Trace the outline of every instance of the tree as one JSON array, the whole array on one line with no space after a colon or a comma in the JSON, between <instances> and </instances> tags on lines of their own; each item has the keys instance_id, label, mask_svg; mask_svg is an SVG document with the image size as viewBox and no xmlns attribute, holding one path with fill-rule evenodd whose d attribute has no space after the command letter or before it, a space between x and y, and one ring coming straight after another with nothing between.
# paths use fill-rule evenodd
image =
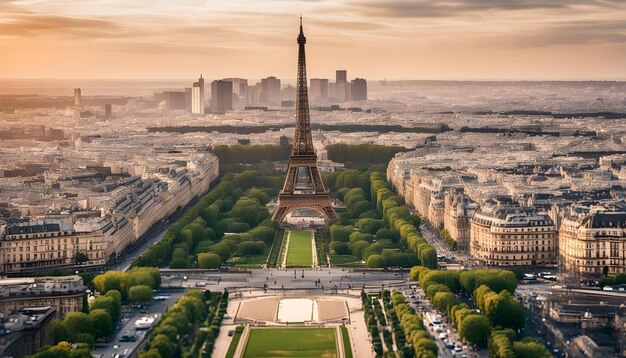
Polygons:
<instances>
[{"instance_id":1,"label":"tree","mask_svg":"<svg viewBox=\"0 0 626 358\"><path fill-rule=\"evenodd\" d=\"M215 269L221 267L222 263L222 260L220 256L214 253L202 253L198 255L198 264L200 268L207 269Z\"/></svg>"},{"instance_id":2,"label":"tree","mask_svg":"<svg viewBox=\"0 0 626 358\"><path fill-rule=\"evenodd\" d=\"M81 252L77 252L75 256L75 262L78 264L80 264L88 261L88 257L85 253Z\"/></svg>"},{"instance_id":3,"label":"tree","mask_svg":"<svg viewBox=\"0 0 626 358\"><path fill-rule=\"evenodd\" d=\"M91 358L93 357L90 346L87 344L81 343L69 345L71 344L67 341L63 341L52 347L45 347L41 350L35 354L30 357L35 358Z\"/></svg>"},{"instance_id":4,"label":"tree","mask_svg":"<svg viewBox=\"0 0 626 358\"><path fill-rule=\"evenodd\" d=\"M259 255L264 253L266 249L266 244L262 241L253 242L251 241L245 241L237 244L237 254L241 256L246 256Z\"/></svg>"},{"instance_id":5,"label":"tree","mask_svg":"<svg viewBox=\"0 0 626 358\"><path fill-rule=\"evenodd\" d=\"M93 278L93 283L97 291L103 294L107 293L110 290L116 290L123 294L125 293L127 275L125 272L113 271L108 271L103 274L97 276Z\"/></svg>"},{"instance_id":6,"label":"tree","mask_svg":"<svg viewBox=\"0 0 626 358\"><path fill-rule=\"evenodd\" d=\"M170 266L171 269L183 269L190 268L191 265L188 259L184 258L176 258L171 261Z\"/></svg>"},{"instance_id":7,"label":"tree","mask_svg":"<svg viewBox=\"0 0 626 358\"><path fill-rule=\"evenodd\" d=\"M174 356L175 351L173 342L165 335L159 334L154 337L150 343L150 347L155 349L158 351L162 358L170 358Z\"/></svg>"},{"instance_id":8,"label":"tree","mask_svg":"<svg viewBox=\"0 0 626 358\"><path fill-rule=\"evenodd\" d=\"M106 293L105 297L109 297L113 300L112 303L112 308L110 311L108 310L112 317L113 321L117 321L120 318L121 314L121 307L122 297L120 292L116 290L111 290Z\"/></svg>"},{"instance_id":9,"label":"tree","mask_svg":"<svg viewBox=\"0 0 626 358\"><path fill-rule=\"evenodd\" d=\"M55 344L60 342L63 341L68 341L70 338L70 333L67 329L67 328L63 323L62 321L58 320L54 320L52 323L53 341Z\"/></svg>"},{"instance_id":10,"label":"tree","mask_svg":"<svg viewBox=\"0 0 626 358\"><path fill-rule=\"evenodd\" d=\"M376 254L369 256L366 262L367 267L370 268L380 268L385 267L385 261L383 256L381 255Z\"/></svg>"},{"instance_id":11,"label":"tree","mask_svg":"<svg viewBox=\"0 0 626 358\"><path fill-rule=\"evenodd\" d=\"M75 337L77 334L82 333L93 334L94 330L93 323L91 317L84 313L80 312L69 312L63 320L63 323L67 329L71 336Z\"/></svg>"},{"instance_id":12,"label":"tree","mask_svg":"<svg viewBox=\"0 0 626 358\"><path fill-rule=\"evenodd\" d=\"M143 303L150 302L153 296L152 287L145 285L136 285L129 289L128 297L130 302L135 303Z\"/></svg>"},{"instance_id":13,"label":"tree","mask_svg":"<svg viewBox=\"0 0 626 358\"><path fill-rule=\"evenodd\" d=\"M92 319L94 328L94 336L98 338L102 337L106 337L110 336L113 331L113 322L110 313L103 309L96 309L89 312L89 317Z\"/></svg>"},{"instance_id":14,"label":"tree","mask_svg":"<svg viewBox=\"0 0 626 358\"><path fill-rule=\"evenodd\" d=\"M152 349L147 350L149 351L139 353L139 358L162 358L159 352L156 348L152 348Z\"/></svg>"},{"instance_id":15,"label":"tree","mask_svg":"<svg viewBox=\"0 0 626 358\"><path fill-rule=\"evenodd\" d=\"M522 341L514 342L513 345L513 350L517 358L548 358L552 357L551 352L540 342L535 339L529 337L525 337Z\"/></svg>"},{"instance_id":16,"label":"tree","mask_svg":"<svg viewBox=\"0 0 626 358\"><path fill-rule=\"evenodd\" d=\"M366 241L358 241L353 244L349 245L351 246L352 254L357 257L359 258L363 258L363 251L369 247L371 245Z\"/></svg>"},{"instance_id":17,"label":"tree","mask_svg":"<svg viewBox=\"0 0 626 358\"><path fill-rule=\"evenodd\" d=\"M491 330L491 325L487 317L477 314L469 314L459 323L459 335L471 343L481 347L485 346Z\"/></svg>"}]
</instances>

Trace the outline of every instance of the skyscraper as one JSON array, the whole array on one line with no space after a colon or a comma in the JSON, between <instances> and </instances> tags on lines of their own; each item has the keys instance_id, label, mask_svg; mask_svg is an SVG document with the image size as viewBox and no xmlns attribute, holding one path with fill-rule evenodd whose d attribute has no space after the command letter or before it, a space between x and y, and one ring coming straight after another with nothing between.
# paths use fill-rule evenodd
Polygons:
<instances>
[{"instance_id":1,"label":"skyscraper","mask_svg":"<svg viewBox=\"0 0 626 358\"><path fill-rule=\"evenodd\" d=\"M351 96L353 101L367 100L367 83L365 79L361 78L357 78L351 81Z\"/></svg>"},{"instance_id":2,"label":"skyscraper","mask_svg":"<svg viewBox=\"0 0 626 358\"><path fill-rule=\"evenodd\" d=\"M261 80L262 95L262 101L273 103L279 103L281 99L281 80L273 76L271 76Z\"/></svg>"},{"instance_id":3,"label":"skyscraper","mask_svg":"<svg viewBox=\"0 0 626 358\"><path fill-rule=\"evenodd\" d=\"M347 70L336 70L336 83L338 83L347 82Z\"/></svg>"},{"instance_id":4,"label":"skyscraper","mask_svg":"<svg viewBox=\"0 0 626 358\"><path fill-rule=\"evenodd\" d=\"M310 96L311 100L328 100L328 92L329 88L328 83L328 79L321 79L315 78L310 80Z\"/></svg>"},{"instance_id":5,"label":"skyscraper","mask_svg":"<svg viewBox=\"0 0 626 358\"><path fill-rule=\"evenodd\" d=\"M240 101L246 99L247 97L248 82L247 79L237 78L226 78L228 79L224 79L224 81L229 81L233 83L233 93L238 97Z\"/></svg>"},{"instance_id":6,"label":"skyscraper","mask_svg":"<svg viewBox=\"0 0 626 358\"><path fill-rule=\"evenodd\" d=\"M224 113L229 110L233 109L232 103L233 91L233 83L229 81L221 80L216 80L211 83L211 112L216 113Z\"/></svg>"},{"instance_id":7,"label":"skyscraper","mask_svg":"<svg viewBox=\"0 0 626 358\"><path fill-rule=\"evenodd\" d=\"M75 88L74 91L74 106L80 107L82 104L81 88Z\"/></svg>"},{"instance_id":8,"label":"skyscraper","mask_svg":"<svg viewBox=\"0 0 626 358\"><path fill-rule=\"evenodd\" d=\"M350 88L350 84L347 80L347 70L336 70L336 84L335 82L336 89L336 96L337 100L342 101L349 101L351 98Z\"/></svg>"},{"instance_id":9,"label":"skyscraper","mask_svg":"<svg viewBox=\"0 0 626 358\"><path fill-rule=\"evenodd\" d=\"M193 83L192 92L192 105L191 112L194 114L205 114L204 107L204 80L201 75L198 81Z\"/></svg>"}]
</instances>

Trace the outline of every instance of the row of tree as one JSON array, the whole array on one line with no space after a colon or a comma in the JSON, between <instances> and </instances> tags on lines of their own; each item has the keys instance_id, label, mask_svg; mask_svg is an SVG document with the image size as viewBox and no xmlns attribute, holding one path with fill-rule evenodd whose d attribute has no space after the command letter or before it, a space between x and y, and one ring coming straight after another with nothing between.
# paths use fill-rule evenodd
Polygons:
<instances>
[{"instance_id":1,"label":"row of tree","mask_svg":"<svg viewBox=\"0 0 626 358\"><path fill-rule=\"evenodd\" d=\"M94 277L92 282L94 287L102 296L112 290L119 292L123 301L128 301L132 303L138 303L149 302L152 298L152 290L158 288L161 283L161 275L159 270L155 268L144 267L134 268L126 272L120 271L108 271Z\"/></svg>"},{"instance_id":2,"label":"row of tree","mask_svg":"<svg viewBox=\"0 0 626 358\"><path fill-rule=\"evenodd\" d=\"M531 337L526 337L521 340L516 340L517 336L515 332L511 329L494 329L489 338L488 349L489 347L490 357L499 358L549 358L553 357L550 351L538 340Z\"/></svg>"},{"instance_id":3,"label":"row of tree","mask_svg":"<svg viewBox=\"0 0 626 358\"><path fill-rule=\"evenodd\" d=\"M53 346L45 347L39 351L35 354L30 357L33 358L92 358L93 356L91 348L88 344L82 343L76 343L72 344L66 341L63 341Z\"/></svg>"},{"instance_id":4,"label":"row of tree","mask_svg":"<svg viewBox=\"0 0 626 358\"><path fill-rule=\"evenodd\" d=\"M380 317L380 313L377 314L372 303L376 298L369 296L365 291L361 291L361 298L365 321L369 334L370 334L374 352L376 353L376 357L382 357L383 353L383 344L380 335L380 330L378 317Z\"/></svg>"},{"instance_id":5,"label":"row of tree","mask_svg":"<svg viewBox=\"0 0 626 358\"><path fill-rule=\"evenodd\" d=\"M210 291L194 290L189 290L181 297L165 313L157 326L155 327L149 340L145 347L145 351L139 354L139 358L164 358L181 357L193 343L201 323L206 319L210 302L212 296Z\"/></svg>"},{"instance_id":6,"label":"row of tree","mask_svg":"<svg viewBox=\"0 0 626 358\"><path fill-rule=\"evenodd\" d=\"M401 241L407 247L408 251L416 255L420 265L431 268L437 268L437 252L421 235L418 228L420 223L419 218L410 214L408 210L401 201L389 188L386 181L381 173L373 172L370 177L370 195L372 203L376 203L376 207L383 217L390 229L398 233Z\"/></svg>"},{"instance_id":7,"label":"row of tree","mask_svg":"<svg viewBox=\"0 0 626 358\"><path fill-rule=\"evenodd\" d=\"M214 154L218 157L220 165L238 164L242 163L255 164L265 162L287 161L292 147L288 145L230 145L218 145L213 147Z\"/></svg>"},{"instance_id":8,"label":"row of tree","mask_svg":"<svg viewBox=\"0 0 626 358\"><path fill-rule=\"evenodd\" d=\"M188 268L196 265L203 268L217 268L233 255L252 255L264 252L267 245L271 244L275 234L276 225L269 220L270 215L265 206L271 196L276 194L280 185L280 178L255 170L249 170L235 175L231 173L225 175L217 186L207 194L172 226L158 243L147 250L136 262L135 266L164 266L168 265L172 268Z\"/></svg>"},{"instance_id":9,"label":"row of tree","mask_svg":"<svg viewBox=\"0 0 626 358\"><path fill-rule=\"evenodd\" d=\"M394 342L395 340L398 356L401 358L411 358L415 356L415 353L412 346L408 345L404 331L397 314L391 301L391 292L385 289L382 293L383 304L384 304L386 316L391 329L391 337Z\"/></svg>"},{"instance_id":10,"label":"row of tree","mask_svg":"<svg viewBox=\"0 0 626 358\"><path fill-rule=\"evenodd\" d=\"M608 286L617 285L626 285L626 274L621 273L623 274L618 274L614 276L606 276L601 278L600 283L601 286L605 286L610 285Z\"/></svg>"},{"instance_id":11,"label":"row of tree","mask_svg":"<svg viewBox=\"0 0 626 358\"><path fill-rule=\"evenodd\" d=\"M477 346L484 346L489 343L490 354L494 354L492 350L509 351L506 347L513 346L516 337L515 330L523 329L525 325L525 308L516 300L513 295L517 286L517 278L513 272L506 270L499 270L475 269L467 271L445 271L431 270L419 266L411 269L409 276L411 280L418 281L423 290L433 305L446 314L458 331L460 337ZM469 294L470 292L479 311L471 308L466 303L460 303L456 293L462 293ZM516 343L520 349L529 349L534 351L539 346L549 353L541 344L535 341L524 340ZM513 332L512 338L505 339L499 336L497 332Z\"/></svg>"},{"instance_id":12,"label":"row of tree","mask_svg":"<svg viewBox=\"0 0 626 358\"><path fill-rule=\"evenodd\" d=\"M412 345L415 357L433 358L438 356L438 347L428 332L424 328L422 318L416 314L415 310L410 306L403 295L398 291L392 291L391 300L394 309L399 320L399 324L403 329L406 342Z\"/></svg>"},{"instance_id":13,"label":"row of tree","mask_svg":"<svg viewBox=\"0 0 626 358\"><path fill-rule=\"evenodd\" d=\"M105 294L91 301L88 308L86 307L84 312L71 312L66 314L63 320L54 320L52 323L52 330L53 342L57 345L52 347L45 347L39 352L44 356L59 351L65 351L67 344L84 344L92 348L96 340L100 338L109 337L113 331L114 322L118 320L121 314L121 310L122 294L116 290L111 290Z\"/></svg>"},{"instance_id":14,"label":"row of tree","mask_svg":"<svg viewBox=\"0 0 626 358\"><path fill-rule=\"evenodd\" d=\"M375 164L387 164L396 154L408 150L404 147L400 146L391 146L367 144L350 145L346 144L332 144L325 147L327 148L329 159L336 162L347 163L366 164L370 165Z\"/></svg>"}]
</instances>

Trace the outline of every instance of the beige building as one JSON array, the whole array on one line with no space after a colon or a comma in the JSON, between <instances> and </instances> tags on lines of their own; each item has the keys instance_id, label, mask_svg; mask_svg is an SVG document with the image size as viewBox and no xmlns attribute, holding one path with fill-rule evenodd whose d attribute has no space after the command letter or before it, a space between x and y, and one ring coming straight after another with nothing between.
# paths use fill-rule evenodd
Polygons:
<instances>
[{"instance_id":1,"label":"beige building","mask_svg":"<svg viewBox=\"0 0 626 358\"><path fill-rule=\"evenodd\" d=\"M626 212L606 212L597 212L564 219L561 225L559 235L559 253L560 263L565 271L583 274L600 275L606 272L611 275L622 273L626 273Z\"/></svg>"},{"instance_id":2,"label":"beige building","mask_svg":"<svg viewBox=\"0 0 626 358\"><path fill-rule=\"evenodd\" d=\"M77 275L72 276L59 276L1 279L0 282L0 313L5 313L16 312L23 308L32 307L40 307L49 306L55 309L56 318L61 319L69 312L83 311L83 300L87 288L83 285L83 281L81 277Z\"/></svg>"},{"instance_id":3,"label":"beige building","mask_svg":"<svg viewBox=\"0 0 626 358\"><path fill-rule=\"evenodd\" d=\"M87 221L80 219L75 222L71 214L67 216L32 220L6 227L4 231L0 236L0 272L6 273L23 272L34 272L59 267L71 266L77 263L78 255L84 255L85 262L91 265L105 264L111 256L118 255L133 239L133 226L123 217L107 219L103 218L95 220L91 219Z\"/></svg>"},{"instance_id":4,"label":"beige building","mask_svg":"<svg viewBox=\"0 0 626 358\"><path fill-rule=\"evenodd\" d=\"M185 167L170 170L161 180L148 179L144 181L136 180L134 185L118 189L112 194L105 193L102 197L84 199L86 210L67 212L50 213L34 218L25 218L18 222L0 226L0 273L28 273L45 271L54 268L70 267L78 264L95 266L105 264L110 260L121 255L126 248L147 233L155 224L171 215L208 190L211 182L219 176L218 158L212 155L188 161Z\"/></svg>"},{"instance_id":5,"label":"beige building","mask_svg":"<svg viewBox=\"0 0 626 358\"><path fill-rule=\"evenodd\" d=\"M462 249L469 249L470 244L471 230L470 220L477 209L477 204L472 202L464 192L462 188L447 191L445 195L443 220L444 218L444 227L452 239L457 242L458 247Z\"/></svg>"},{"instance_id":6,"label":"beige building","mask_svg":"<svg viewBox=\"0 0 626 358\"><path fill-rule=\"evenodd\" d=\"M557 238L556 228L551 218L547 214L539 213L534 207L523 207L516 203L509 197L500 197L488 201L475 213L471 221L470 251L473 257L484 265L493 266L523 266L548 265L556 263Z\"/></svg>"}]
</instances>

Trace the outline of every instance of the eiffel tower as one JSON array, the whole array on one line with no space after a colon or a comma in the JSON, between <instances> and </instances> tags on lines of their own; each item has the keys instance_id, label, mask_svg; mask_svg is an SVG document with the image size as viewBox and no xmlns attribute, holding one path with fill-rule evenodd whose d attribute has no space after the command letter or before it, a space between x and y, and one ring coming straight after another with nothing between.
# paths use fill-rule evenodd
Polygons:
<instances>
[{"instance_id":1,"label":"eiffel tower","mask_svg":"<svg viewBox=\"0 0 626 358\"><path fill-rule=\"evenodd\" d=\"M303 32L302 17L300 17L300 31L297 41L299 46L298 59L298 73L296 107L296 117L295 136L289 162L287 173L283 187L279 194L278 207L273 216L274 220L281 222L287 214L296 209L303 208L313 209L321 213L328 219L337 218L337 214L331 204L329 192L324 186L317 165L317 157L313 145L311 130L308 99L305 51L306 39Z\"/></svg>"}]
</instances>

